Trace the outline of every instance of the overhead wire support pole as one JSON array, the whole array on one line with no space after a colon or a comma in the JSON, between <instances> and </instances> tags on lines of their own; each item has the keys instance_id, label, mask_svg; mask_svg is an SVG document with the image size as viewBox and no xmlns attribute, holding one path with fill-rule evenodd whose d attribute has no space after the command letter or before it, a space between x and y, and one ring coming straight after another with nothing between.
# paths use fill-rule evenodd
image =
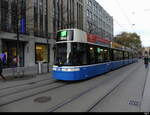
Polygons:
<instances>
[{"instance_id":1,"label":"overhead wire support pole","mask_svg":"<svg viewBox=\"0 0 150 115\"><path fill-rule=\"evenodd\" d=\"M48 36L49 38L48 31L48 0L46 0L46 32L47 44L48 54L48 58L47 62L48 60L47 65L47 71L49 74L49 60L50 62L49 57L50 59L49 54L49 40Z\"/></svg>"},{"instance_id":2,"label":"overhead wire support pole","mask_svg":"<svg viewBox=\"0 0 150 115\"><path fill-rule=\"evenodd\" d=\"M20 39L19 26L19 1L17 0L16 9L17 10L16 13L16 26L17 30L16 28L17 34L17 45L16 54L17 60L16 58L17 63L17 67L20 67L20 63L19 59L20 55L19 57L20 48L19 50L20 43Z\"/></svg>"}]
</instances>

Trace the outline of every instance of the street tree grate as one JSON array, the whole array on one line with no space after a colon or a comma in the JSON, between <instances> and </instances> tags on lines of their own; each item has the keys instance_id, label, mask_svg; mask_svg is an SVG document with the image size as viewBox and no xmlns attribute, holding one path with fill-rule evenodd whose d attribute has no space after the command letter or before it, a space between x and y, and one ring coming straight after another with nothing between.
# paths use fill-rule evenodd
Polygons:
<instances>
[{"instance_id":1,"label":"street tree grate","mask_svg":"<svg viewBox=\"0 0 150 115\"><path fill-rule=\"evenodd\" d=\"M41 103L45 103L51 101L51 97L45 96L41 97L39 97L35 99L34 98L34 102Z\"/></svg>"}]
</instances>

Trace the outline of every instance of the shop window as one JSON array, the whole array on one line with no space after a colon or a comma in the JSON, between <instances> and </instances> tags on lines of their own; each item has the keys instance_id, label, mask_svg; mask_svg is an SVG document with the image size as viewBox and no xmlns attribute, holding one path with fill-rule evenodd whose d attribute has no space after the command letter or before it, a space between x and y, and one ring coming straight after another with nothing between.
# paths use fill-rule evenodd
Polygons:
<instances>
[{"instance_id":1,"label":"shop window","mask_svg":"<svg viewBox=\"0 0 150 115\"><path fill-rule=\"evenodd\" d=\"M7 68L12 68L17 67L17 62L15 61L17 54L17 48L16 44L18 44L14 41L4 41L2 42L3 44L2 48L6 55L6 65L3 66ZM24 43L20 43L19 52L20 67L24 67Z\"/></svg>"},{"instance_id":2,"label":"shop window","mask_svg":"<svg viewBox=\"0 0 150 115\"><path fill-rule=\"evenodd\" d=\"M49 62L48 61L48 49L47 45L40 44L36 44L36 63L39 61L41 61L45 63Z\"/></svg>"}]
</instances>

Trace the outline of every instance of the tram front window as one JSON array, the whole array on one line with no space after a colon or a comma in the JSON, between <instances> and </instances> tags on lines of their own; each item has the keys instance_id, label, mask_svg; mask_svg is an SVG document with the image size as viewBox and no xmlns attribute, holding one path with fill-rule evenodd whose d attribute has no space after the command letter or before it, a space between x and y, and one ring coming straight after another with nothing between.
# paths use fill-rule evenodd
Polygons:
<instances>
[{"instance_id":1,"label":"tram front window","mask_svg":"<svg viewBox=\"0 0 150 115\"><path fill-rule=\"evenodd\" d=\"M63 66L67 59L67 43L63 43L65 44L58 44L56 45L55 56L55 65L61 66L62 64Z\"/></svg>"},{"instance_id":2,"label":"tram front window","mask_svg":"<svg viewBox=\"0 0 150 115\"><path fill-rule=\"evenodd\" d=\"M55 57L55 65L62 66L77 66L86 65L87 63L87 56L85 52L86 48L86 45L85 44L77 43L59 43L61 44L56 44Z\"/></svg>"}]
</instances>

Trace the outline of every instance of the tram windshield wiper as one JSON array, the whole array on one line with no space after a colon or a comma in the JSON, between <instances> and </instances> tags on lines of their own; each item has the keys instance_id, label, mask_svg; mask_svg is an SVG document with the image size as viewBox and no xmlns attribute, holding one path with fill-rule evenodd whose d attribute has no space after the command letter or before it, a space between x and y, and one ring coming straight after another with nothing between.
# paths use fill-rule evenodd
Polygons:
<instances>
[{"instance_id":1,"label":"tram windshield wiper","mask_svg":"<svg viewBox=\"0 0 150 115\"><path fill-rule=\"evenodd\" d=\"M62 65L58 65L58 67L62 67Z\"/></svg>"},{"instance_id":2,"label":"tram windshield wiper","mask_svg":"<svg viewBox=\"0 0 150 115\"><path fill-rule=\"evenodd\" d=\"M64 65L62 64L55 64L59 67L62 67Z\"/></svg>"}]
</instances>

